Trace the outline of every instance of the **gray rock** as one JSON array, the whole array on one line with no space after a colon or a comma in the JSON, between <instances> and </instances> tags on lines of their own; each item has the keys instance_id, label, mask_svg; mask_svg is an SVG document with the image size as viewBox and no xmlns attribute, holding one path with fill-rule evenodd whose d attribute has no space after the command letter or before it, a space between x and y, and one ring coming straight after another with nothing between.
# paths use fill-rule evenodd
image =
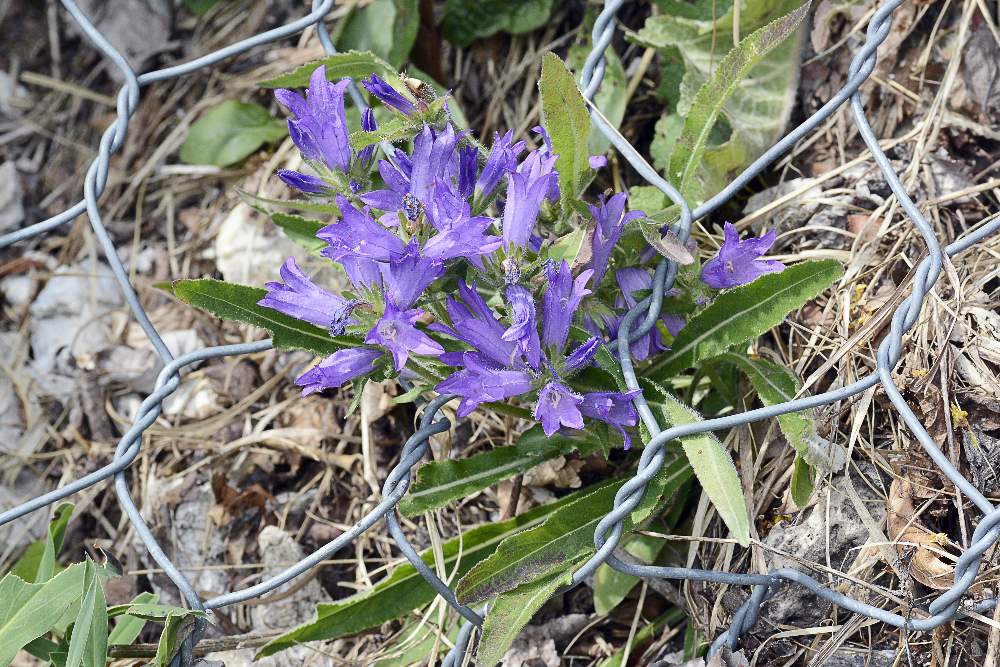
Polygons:
<instances>
[{"instance_id":1,"label":"gray rock","mask_svg":"<svg viewBox=\"0 0 1000 667\"><path fill-rule=\"evenodd\" d=\"M20 181L14 162L8 161L0 164L0 232L7 232L20 227L24 219L23 198L23 192Z\"/></svg>"},{"instance_id":2,"label":"gray rock","mask_svg":"<svg viewBox=\"0 0 1000 667\"><path fill-rule=\"evenodd\" d=\"M173 19L172 4L167 0L82 0L78 3L83 11L99 30L124 57L134 71L141 72L145 63L154 55L168 48ZM123 80L117 67L109 66L108 71L117 80ZM70 25L79 32L74 22L70 21Z\"/></svg>"},{"instance_id":3,"label":"gray rock","mask_svg":"<svg viewBox=\"0 0 1000 667\"><path fill-rule=\"evenodd\" d=\"M879 500L859 474L855 466L849 466L846 471L831 478L829 492L821 488L817 494L818 502L800 514L794 524L781 523L771 529L763 541L768 545L795 558L784 557L768 551L765 556L769 569L786 568L802 569L801 561L825 565L829 562L830 567L842 571L847 571L865 543L869 540L869 532L844 489L846 482L845 475L851 474L854 488L877 523L885 519L884 503ZM829 612L832 605L821 598L796 585L788 584L763 605L762 618L766 624L784 624L799 627L808 627L818 624ZM876 472L864 463L857 463L857 467L864 467L866 475L874 478Z\"/></svg>"}]
</instances>

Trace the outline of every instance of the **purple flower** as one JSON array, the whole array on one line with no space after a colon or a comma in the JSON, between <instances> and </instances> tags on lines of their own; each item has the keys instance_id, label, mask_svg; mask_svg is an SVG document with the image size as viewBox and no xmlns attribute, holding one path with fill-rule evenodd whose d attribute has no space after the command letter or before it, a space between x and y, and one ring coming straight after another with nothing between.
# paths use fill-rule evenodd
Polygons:
<instances>
[{"instance_id":1,"label":"purple flower","mask_svg":"<svg viewBox=\"0 0 1000 667\"><path fill-rule=\"evenodd\" d=\"M513 143L513 129L502 136L495 132L492 147L484 166L475 184L474 192L476 201L483 201L491 196L505 173L516 171L517 161L526 144L522 141Z\"/></svg>"},{"instance_id":2,"label":"purple flower","mask_svg":"<svg viewBox=\"0 0 1000 667\"><path fill-rule=\"evenodd\" d=\"M453 374L437 385L436 390L442 394L452 394L463 397L456 414L462 419L475 410L481 403L497 401L530 392L532 388L531 376L523 371L506 369L492 364L476 352L456 353L461 356L455 365L462 365L462 369Z\"/></svg>"},{"instance_id":3,"label":"purple flower","mask_svg":"<svg viewBox=\"0 0 1000 667\"><path fill-rule=\"evenodd\" d=\"M419 297L428 285L444 273L444 265L441 261L420 256L415 238L407 247L405 254L401 257L390 259L389 263L381 267L383 283L387 299L391 298L397 308L408 309Z\"/></svg>"},{"instance_id":4,"label":"purple flower","mask_svg":"<svg viewBox=\"0 0 1000 667\"><path fill-rule=\"evenodd\" d=\"M361 129L366 132L373 132L377 130L377 125L373 110L369 107L362 112L361 125ZM373 158L376 145L372 144L359 151L357 156L360 163L364 166L366 170L371 166L371 162Z\"/></svg>"},{"instance_id":5,"label":"purple flower","mask_svg":"<svg viewBox=\"0 0 1000 667\"><path fill-rule=\"evenodd\" d=\"M385 105L396 109L404 115L409 116L414 112L415 108L412 102L407 99L398 92L389 84L384 80L373 73L369 80L362 79L361 83L369 93L381 101Z\"/></svg>"},{"instance_id":6,"label":"purple flower","mask_svg":"<svg viewBox=\"0 0 1000 667\"><path fill-rule=\"evenodd\" d=\"M344 255L338 260L353 286L358 289L366 289L370 290L382 286L382 273L380 264L368 258Z\"/></svg>"},{"instance_id":7,"label":"purple flower","mask_svg":"<svg viewBox=\"0 0 1000 667\"><path fill-rule=\"evenodd\" d=\"M396 371L402 370L411 354L436 356L444 353L444 348L413 325L424 312L418 309L404 310L397 308L391 299L386 298L384 315L371 330L365 340L366 344L377 344L383 346L392 354Z\"/></svg>"},{"instance_id":8,"label":"purple flower","mask_svg":"<svg viewBox=\"0 0 1000 667\"><path fill-rule=\"evenodd\" d=\"M603 155L592 155L588 157L588 162L591 169L596 170L606 167L608 162L607 158Z\"/></svg>"},{"instance_id":9,"label":"purple flower","mask_svg":"<svg viewBox=\"0 0 1000 667\"><path fill-rule=\"evenodd\" d=\"M591 215L596 223L591 241L592 257L589 265L594 271L593 285L598 285L606 272L610 257L626 225L633 220L644 217L644 211L631 211L623 215L627 197L626 193L620 192L606 200L602 194L598 206L588 205Z\"/></svg>"},{"instance_id":10,"label":"purple flower","mask_svg":"<svg viewBox=\"0 0 1000 667\"><path fill-rule=\"evenodd\" d=\"M570 354L566 358L565 364L567 372L573 372L590 365L600 348L602 344L601 338L595 336L582 343Z\"/></svg>"},{"instance_id":11,"label":"purple flower","mask_svg":"<svg viewBox=\"0 0 1000 667\"><path fill-rule=\"evenodd\" d=\"M634 390L626 393L616 392L592 392L584 394L582 400L577 407L584 416L603 421L619 431L624 438L624 449L629 449L631 445L631 440L624 428L634 426L638 423L638 415L630 401L642 391Z\"/></svg>"},{"instance_id":12,"label":"purple flower","mask_svg":"<svg viewBox=\"0 0 1000 667\"><path fill-rule=\"evenodd\" d=\"M478 167L478 151L475 146L469 145L459 149L458 189L458 193L463 199L467 199L473 195L476 179Z\"/></svg>"},{"instance_id":13,"label":"purple flower","mask_svg":"<svg viewBox=\"0 0 1000 667\"><path fill-rule=\"evenodd\" d=\"M783 270L784 266L780 261L758 259L768 251L776 240L776 234L773 229L759 238L749 238L740 242L738 230L727 221L724 226L724 242L716 256L707 262L702 269L701 278L704 283L715 289L725 289L750 283L762 275Z\"/></svg>"},{"instance_id":14,"label":"purple flower","mask_svg":"<svg viewBox=\"0 0 1000 667\"><path fill-rule=\"evenodd\" d=\"M652 277L647 270L639 268L627 268L616 271L616 278L622 294L616 299L616 308L625 311L635 306L639 300L634 296L635 292L650 290L652 286ZM630 350L633 357L637 360L644 360L669 348L663 344L661 333L657 327L653 327L646 335L631 343ZM602 323L589 318L584 319L588 329L597 334L605 329L616 351L618 330L625 313L621 313L602 318ZM660 319L669 332L675 336L686 323L682 316L671 314L663 314Z\"/></svg>"},{"instance_id":15,"label":"purple flower","mask_svg":"<svg viewBox=\"0 0 1000 667\"><path fill-rule=\"evenodd\" d=\"M542 202L549 196L550 190L554 184L558 196L558 174L553 169L556 160L555 156L544 157L537 151L533 151L515 171L508 174L508 184L502 222L502 237L506 248L513 246L525 247L528 243L537 220Z\"/></svg>"},{"instance_id":16,"label":"purple flower","mask_svg":"<svg viewBox=\"0 0 1000 667\"><path fill-rule=\"evenodd\" d=\"M415 207L427 207L434 196L434 184L440 180L447 182L449 173L458 167L453 165L457 139L453 129L450 125L436 136L428 125L415 137L412 156L400 160L401 153L397 150L396 159L398 167L384 160L379 162L379 171L387 187L361 195L361 200L366 204L388 213L404 210L410 220L416 218L410 214L420 212Z\"/></svg>"},{"instance_id":17,"label":"purple flower","mask_svg":"<svg viewBox=\"0 0 1000 667\"><path fill-rule=\"evenodd\" d=\"M536 313L534 299L530 291L519 285L511 285L507 287L506 294L513 323L501 336L504 341L515 342L531 367L537 370L540 366L541 358L541 351L536 323Z\"/></svg>"},{"instance_id":18,"label":"purple flower","mask_svg":"<svg viewBox=\"0 0 1000 667\"><path fill-rule=\"evenodd\" d=\"M446 306L448 314L454 329L439 323L430 324L430 330L440 331L466 343L475 349L480 355L501 367L512 365L517 349L516 343L503 339L505 328L474 287L470 287L464 281L458 281L458 290L461 301L449 297ZM450 355L457 355L455 361L461 362L462 353L448 353L442 357L442 361L451 364Z\"/></svg>"},{"instance_id":19,"label":"purple flower","mask_svg":"<svg viewBox=\"0 0 1000 667\"><path fill-rule=\"evenodd\" d=\"M633 295L636 291L651 290L653 278L646 269L627 268L616 272L617 281L622 292L621 298L616 302L617 307L627 310L635 306L639 300ZM642 338L632 344L632 354L639 361L670 348L662 344L662 337L659 330L655 326ZM661 316L661 321L672 335L676 336L686 323L682 316L674 314L665 314ZM617 336L617 330L614 335Z\"/></svg>"},{"instance_id":20,"label":"purple flower","mask_svg":"<svg viewBox=\"0 0 1000 667\"><path fill-rule=\"evenodd\" d=\"M543 341L545 345L561 351L566 342L572 320L584 297L592 293L585 287L593 272L590 268L584 271L573 281L569 266L565 260L557 268L554 264L547 267L548 286L543 296L544 317L543 322Z\"/></svg>"},{"instance_id":21,"label":"purple flower","mask_svg":"<svg viewBox=\"0 0 1000 667\"><path fill-rule=\"evenodd\" d=\"M345 299L330 293L314 284L299 268L294 258L289 257L280 269L280 275L283 282L266 282L267 295L259 301L258 305L275 310L300 320L326 328L331 324L335 316L347 303Z\"/></svg>"},{"instance_id":22,"label":"purple flower","mask_svg":"<svg viewBox=\"0 0 1000 667\"><path fill-rule=\"evenodd\" d=\"M311 76L306 99L291 90L281 89L275 90L275 98L294 115L288 121L290 135L306 160L324 163L330 168L347 172L352 157L344 107L344 92L350 80L345 78L336 83L328 82L324 65L316 68Z\"/></svg>"},{"instance_id":23,"label":"purple flower","mask_svg":"<svg viewBox=\"0 0 1000 667\"><path fill-rule=\"evenodd\" d=\"M295 383L303 388L302 396L327 389L340 387L346 382L377 369L376 362L384 355L381 351L368 348L359 347L340 350L334 353L296 379Z\"/></svg>"},{"instance_id":24,"label":"purple flower","mask_svg":"<svg viewBox=\"0 0 1000 667\"><path fill-rule=\"evenodd\" d=\"M280 169L275 173L282 181L292 188L307 194L324 194L329 188L328 184L318 177L287 169Z\"/></svg>"},{"instance_id":25,"label":"purple flower","mask_svg":"<svg viewBox=\"0 0 1000 667\"><path fill-rule=\"evenodd\" d=\"M547 437L551 437L562 426L574 429L583 429L583 416L578 406L583 402L583 397L573 392L564 385L556 381L549 381L539 392L537 402L532 416L541 422L543 430Z\"/></svg>"},{"instance_id":26,"label":"purple flower","mask_svg":"<svg viewBox=\"0 0 1000 667\"><path fill-rule=\"evenodd\" d=\"M371 218L367 210L359 211L341 194L336 200L342 216L341 220L325 227L318 231L316 236L330 244L320 252L334 261L341 261L346 257L363 258L382 262L386 262L395 257L401 257L404 253L403 241L398 237Z\"/></svg>"}]
</instances>

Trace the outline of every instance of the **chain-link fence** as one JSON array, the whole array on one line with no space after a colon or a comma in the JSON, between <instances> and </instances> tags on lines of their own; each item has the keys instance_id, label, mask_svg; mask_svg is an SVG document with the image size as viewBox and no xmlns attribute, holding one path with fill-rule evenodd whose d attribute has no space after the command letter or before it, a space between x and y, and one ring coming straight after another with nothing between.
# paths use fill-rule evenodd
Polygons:
<instances>
[{"instance_id":1,"label":"chain-link fence","mask_svg":"<svg viewBox=\"0 0 1000 667\"><path fill-rule=\"evenodd\" d=\"M1000 229L1000 216L942 248L929 224L908 195L868 123L859 90L875 68L877 47L889 36L893 12L904 0L893 0L880 7L870 19L864 44L853 59L846 84L820 109L761 156L719 193L694 210L599 113L592 114L594 123L640 175L670 198L681 209L676 235L686 242L693 222L715 211L847 101L861 136L898 202L926 244L927 255L917 267L910 296L899 305L892 318L890 331L878 348L876 371L844 387L771 406L662 430L640 393L634 405L652 436L642 453L636 475L618 490L613 509L595 529L596 554L573 574L573 586L585 580L601 563L637 577L656 577L752 587L751 595L733 617L730 628L714 640L709 653L733 646L756 622L762 603L787 581L804 587L837 606L899 628L926 632L961 616L968 610L983 612L995 606L996 598L987 598L963 609L963 597L977 579L981 558L1000 536L1000 510L960 473L937 446L903 398L891 375L902 354L903 338L917 320L927 293L934 285L947 258L959 254ZM678 437L739 426L787 413L841 402L879 384L905 423L940 470L984 513L966 550L956 563L954 585L930 604L926 613L916 610L906 617L853 599L824 586L804 572L783 568L766 574L744 574L624 563L613 554L623 535L623 521L640 502L646 485L664 464L664 446ZM205 348L174 359L143 309L102 220L99 199L107 183L111 155L121 147L144 86L197 72L222 60L314 26L327 54L336 52L322 21L336 0L315 1L310 15L180 65L136 75L119 53L72 0L60 0L81 29L126 80L117 97L117 119L102 135L98 153L86 173L83 200L56 216L0 237L0 248L55 230L85 212L130 308L164 365L153 392L143 401L133 425L118 442L112 462L75 481L0 514L0 526L112 477L118 502L151 555L194 609L209 611L262 596L315 567L384 519L394 543L423 577L466 621L443 665L454 667L464 662L474 628L481 626L488 608L478 612L458 603L453 592L424 562L404 536L395 507L409 487L411 470L427 455L429 436L449 430L450 421L437 413L453 396L440 396L425 404L418 431L405 443L399 461L387 477L379 503L353 527L289 568L251 587L204 600L159 546L130 494L126 471L139 455L142 435L161 413L162 403L179 385L182 368L207 359L269 350L270 340ZM678 266L665 258L656 268L653 292L626 314L617 339L618 358L629 389L638 389L628 344L646 334L657 322L664 292L671 287ZM583 68L581 86L588 101L599 91L605 70L604 54L615 33L615 15L626 0L608 0L593 29L593 48ZM193 663L193 648L204 631L203 622L184 643L175 664L187 666ZM351 95L358 107L365 107L361 94L352 86Z\"/></svg>"}]
</instances>

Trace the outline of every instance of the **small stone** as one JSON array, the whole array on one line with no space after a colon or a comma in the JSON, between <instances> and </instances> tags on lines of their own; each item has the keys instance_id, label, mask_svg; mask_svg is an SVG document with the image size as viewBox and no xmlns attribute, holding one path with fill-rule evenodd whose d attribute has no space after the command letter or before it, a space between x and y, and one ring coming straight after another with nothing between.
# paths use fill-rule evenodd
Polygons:
<instances>
[{"instance_id":1,"label":"small stone","mask_svg":"<svg viewBox=\"0 0 1000 667\"><path fill-rule=\"evenodd\" d=\"M23 192L16 168L12 160L0 164L0 232L7 232L20 227L24 219L23 198Z\"/></svg>"}]
</instances>

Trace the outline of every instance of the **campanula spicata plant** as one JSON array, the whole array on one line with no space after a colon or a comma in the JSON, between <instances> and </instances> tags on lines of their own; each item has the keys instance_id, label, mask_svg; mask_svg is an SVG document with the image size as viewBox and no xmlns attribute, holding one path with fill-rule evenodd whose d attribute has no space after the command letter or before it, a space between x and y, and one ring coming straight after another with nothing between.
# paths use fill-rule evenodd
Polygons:
<instances>
[{"instance_id":1,"label":"campanula spicata plant","mask_svg":"<svg viewBox=\"0 0 1000 667\"><path fill-rule=\"evenodd\" d=\"M313 71L304 95L289 89L276 89L275 98L288 113L288 131L309 171L278 170L277 177L312 202L327 205L334 216L314 233L323 246L318 253L338 267L352 287L338 294L311 280L290 257L280 269L280 281L268 283L258 305L320 328L333 340L348 341L295 379L305 395L338 388L350 382L401 376L427 390L459 396L458 417L500 402L523 406L522 416L538 422L546 435L585 429L588 421L602 422L620 435L620 444L628 449L639 418L631 402L640 390L615 390L612 377L599 392L577 382L578 377L598 372L597 356L614 350L624 314L654 289L653 268L658 256L648 245L632 256L619 251L620 241L646 216L642 210L628 210L628 192L605 192L571 207L561 187L559 141L563 139L561 128L534 127L529 138L518 139L511 130L495 133L487 145L451 121L446 100L421 100L408 85L395 86L375 73L361 81L364 89L410 131L391 145L365 139L380 131L372 108L362 111L360 129L351 134L344 105L349 79L330 81L323 65ZM701 307L710 302L704 293L744 284L765 273L782 270L781 263L760 258L774 241L774 233L740 242L734 228L726 222L724 246L702 269L697 290ZM629 345L635 361L643 362L667 353L693 313L666 309L652 329ZM593 155L585 162L583 182L608 164L605 155ZM665 294L667 304L683 301L684 289L675 287ZM582 240L571 257L564 250L572 233Z\"/></svg>"},{"instance_id":2,"label":"campanula spicata plant","mask_svg":"<svg viewBox=\"0 0 1000 667\"><path fill-rule=\"evenodd\" d=\"M287 113L290 136L306 165L301 170L278 170L295 197L280 202L314 217L271 212L273 220L317 258L300 262L290 257L265 288L179 280L173 291L183 299L232 318L270 329L275 346L313 351L317 360L294 379L304 396L345 390L358 398L366 381L396 380L406 389L396 402L446 396L458 419L498 412L512 419L514 443L476 451L456 469L453 461L427 462L398 508L407 517L439 507L569 451L610 455L612 475L635 466L640 455L631 452L650 443L652 418L661 427L700 419L697 409L715 416L737 407L734 397L747 395L735 373L743 373L766 402L797 391L797 379L785 368L749 354L751 342L840 276L835 261L805 262L787 268L766 256L777 239L774 231L740 239L735 227L723 220L702 220L705 230L723 228L723 245L699 264L699 242L679 232L677 210L646 211L619 185L628 181L613 156L589 155L591 129L586 103L571 73L555 55L545 55L539 84L543 123L520 136L512 130L494 132L490 138L460 126L447 99L414 80L386 76L384 68L366 75L360 83L376 108L347 113L347 79L328 81L328 69L317 67L307 77L286 79L274 96ZM685 463L669 480L680 485L692 472L739 544L748 544L750 523L742 485L729 453L717 438L669 442L660 454ZM796 458L790 485L796 503L810 497L817 435L808 415L792 415L778 423ZM457 585L470 604L544 581L545 571L481 577L474 568ZM672 499L665 477L649 481L643 521L660 514ZM596 521L609 507L616 483L609 479L605 498L580 520ZM324 261L342 276L331 281L310 267ZM275 202L261 199L252 201L266 211ZM288 87L291 80L307 89L301 94ZM455 479L455 469L475 472ZM486 568L504 566L499 562L483 561Z\"/></svg>"}]
</instances>

